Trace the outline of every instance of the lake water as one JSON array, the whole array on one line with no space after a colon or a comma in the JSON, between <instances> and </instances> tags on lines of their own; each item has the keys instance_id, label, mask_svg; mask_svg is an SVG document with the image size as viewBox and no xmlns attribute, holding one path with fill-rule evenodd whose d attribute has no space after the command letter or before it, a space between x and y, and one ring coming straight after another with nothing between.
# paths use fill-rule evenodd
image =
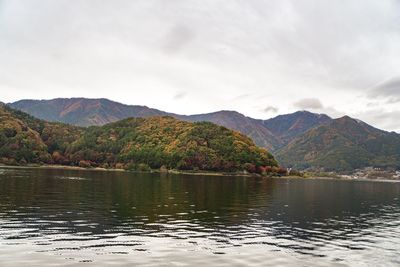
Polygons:
<instances>
[{"instance_id":1,"label":"lake water","mask_svg":"<svg viewBox=\"0 0 400 267\"><path fill-rule=\"evenodd\" d=\"M162 266L329 266L400 266L400 183L388 182L287 179L271 179L236 177L222 177L89 171L28 169L0 169L0 266L127 266L139 265Z\"/></svg>"}]
</instances>

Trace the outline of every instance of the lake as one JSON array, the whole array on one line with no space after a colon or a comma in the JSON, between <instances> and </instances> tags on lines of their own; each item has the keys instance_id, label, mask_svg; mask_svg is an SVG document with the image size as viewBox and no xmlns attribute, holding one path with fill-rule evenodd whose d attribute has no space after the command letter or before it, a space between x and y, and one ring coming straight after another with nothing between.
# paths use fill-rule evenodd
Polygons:
<instances>
[{"instance_id":1,"label":"lake","mask_svg":"<svg viewBox=\"0 0 400 267\"><path fill-rule=\"evenodd\" d=\"M159 266L278 266L400 266L400 183L388 182L306 179L279 179L135 173L46 169L2 168L0 172L0 266L130 266L134 265Z\"/></svg>"}]
</instances>

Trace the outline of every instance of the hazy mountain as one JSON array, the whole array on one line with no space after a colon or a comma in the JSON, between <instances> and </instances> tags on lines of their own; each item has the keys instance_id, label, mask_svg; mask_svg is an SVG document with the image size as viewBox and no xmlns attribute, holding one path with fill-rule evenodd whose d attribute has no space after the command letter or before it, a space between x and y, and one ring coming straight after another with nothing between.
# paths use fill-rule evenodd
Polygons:
<instances>
[{"instance_id":1,"label":"hazy mountain","mask_svg":"<svg viewBox=\"0 0 400 267\"><path fill-rule=\"evenodd\" d=\"M317 114L306 111L299 111L291 114L281 115L274 118L267 120L263 121L263 125L272 132L273 135L281 140L282 144L286 144L290 142L297 137L303 134L309 130L318 126L331 122L332 120L330 117L324 114Z\"/></svg>"},{"instance_id":2,"label":"hazy mountain","mask_svg":"<svg viewBox=\"0 0 400 267\"><path fill-rule=\"evenodd\" d=\"M297 168L306 168L310 167L319 168L323 168L326 170L350 170L367 166L400 168L400 135L383 131L375 128L361 121L346 116L341 118L333 120L329 123L310 130L277 152L277 157L280 162L288 166L293 166Z\"/></svg>"},{"instance_id":3,"label":"hazy mountain","mask_svg":"<svg viewBox=\"0 0 400 267\"><path fill-rule=\"evenodd\" d=\"M102 125L120 120L125 118L134 117L144 117L160 115L168 115L168 113L159 110L137 105L133 106L126 105L106 99L66 98L56 98L58 99L46 100L22 100L8 104L12 108L20 110L29 114L37 118L42 119L47 121L60 122L81 126Z\"/></svg>"}]
</instances>

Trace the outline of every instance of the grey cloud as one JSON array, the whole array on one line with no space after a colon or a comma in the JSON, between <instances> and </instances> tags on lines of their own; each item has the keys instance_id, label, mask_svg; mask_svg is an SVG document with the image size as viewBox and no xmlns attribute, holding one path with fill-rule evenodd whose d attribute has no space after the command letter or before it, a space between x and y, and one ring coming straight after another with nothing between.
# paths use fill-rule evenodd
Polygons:
<instances>
[{"instance_id":1,"label":"grey cloud","mask_svg":"<svg viewBox=\"0 0 400 267\"><path fill-rule=\"evenodd\" d=\"M393 98L389 98L386 103L389 104L396 104L400 102L400 97L391 97Z\"/></svg>"},{"instance_id":2,"label":"grey cloud","mask_svg":"<svg viewBox=\"0 0 400 267\"><path fill-rule=\"evenodd\" d=\"M374 88L370 94L371 96L380 97L389 97L392 99L396 97L400 97L400 77L395 77L397 78L392 79L381 84Z\"/></svg>"},{"instance_id":3,"label":"grey cloud","mask_svg":"<svg viewBox=\"0 0 400 267\"><path fill-rule=\"evenodd\" d=\"M187 94L186 92L179 92L181 93L177 93L176 96L175 94L173 98L176 100L179 100L185 97Z\"/></svg>"},{"instance_id":4,"label":"grey cloud","mask_svg":"<svg viewBox=\"0 0 400 267\"><path fill-rule=\"evenodd\" d=\"M294 103L294 105L296 108L305 109L322 109L323 107L323 105L319 99L315 98L304 98L306 99L302 99Z\"/></svg>"},{"instance_id":5,"label":"grey cloud","mask_svg":"<svg viewBox=\"0 0 400 267\"><path fill-rule=\"evenodd\" d=\"M399 95L400 97L400 78L395 78L397 79L393 79L386 83L379 87L381 88L377 89L380 91L383 91L383 93L391 95Z\"/></svg>"},{"instance_id":6,"label":"grey cloud","mask_svg":"<svg viewBox=\"0 0 400 267\"><path fill-rule=\"evenodd\" d=\"M265 108L262 110L266 113L276 113L280 110L279 109L273 106L269 106Z\"/></svg>"},{"instance_id":7,"label":"grey cloud","mask_svg":"<svg viewBox=\"0 0 400 267\"><path fill-rule=\"evenodd\" d=\"M360 107L369 102L377 102L376 108L383 105L390 112L397 110L400 97L397 85L400 80L400 2L396 0L350 0L342 1L292 0L218 0L174 0L134 0L95 1L45 0L30 1L16 0L0 0L0 90L4 101L9 102L24 98L43 98L83 96L88 97L110 97L128 104L141 104L178 113L200 113L210 110L234 108L252 117L265 117L264 104L269 103L279 108L279 112L291 112L296 100L311 96L316 99L296 103L298 108L310 108L336 115L329 107L354 112L354 106ZM388 78L397 77L378 88L366 89ZM173 105L164 99L182 99L186 101L175 101ZM187 95L178 95L183 87Z\"/></svg>"},{"instance_id":8,"label":"grey cloud","mask_svg":"<svg viewBox=\"0 0 400 267\"><path fill-rule=\"evenodd\" d=\"M193 30L186 26L181 24L178 24L173 27L168 33L165 38L164 43L163 50L167 53L172 53L170 54L176 53L183 49L189 42L195 38L195 34Z\"/></svg>"},{"instance_id":9,"label":"grey cloud","mask_svg":"<svg viewBox=\"0 0 400 267\"><path fill-rule=\"evenodd\" d=\"M375 107L379 105L379 103L373 102L368 102L366 105L368 108Z\"/></svg>"},{"instance_id":10,"label":"grey cloud","mask_svg":"<svg viewBox=\"0 0 400 267\"><path fill-rule=\"evenodd\" d=\"M400 77L396 77L396 78L391 79L379 84L373 88L368 91L367 98L377 100L374 102L376 106L377 105L386 104L391 105L400 103ZM370 107L373 105L369 105Z\"/></svg>"},{"instance_id":11,"label":"grey cloud","mask_svg":"<svg viewBox=\"0 0 400 267\"><path fill-rule=\"evenodd\" d=\"M239 101L244 99L247 98L251 97L251 95L249 94L243 94L236 96L231 99L231 101Z\"/></svg>"},{"instance_id":12,"label":"grey cloud","mask_svg":"<svg viewBox=\"0 0 400 267\"><path fill-rule=\"evenodd\" d=\"M353 115L354 117L359 118L368 123L378 128L396 132L400 133L400 120L397 119L400 118L400 110L394 111L389 111L382 109L372 109L356 114Z\"/></svg>"}]
</instances>

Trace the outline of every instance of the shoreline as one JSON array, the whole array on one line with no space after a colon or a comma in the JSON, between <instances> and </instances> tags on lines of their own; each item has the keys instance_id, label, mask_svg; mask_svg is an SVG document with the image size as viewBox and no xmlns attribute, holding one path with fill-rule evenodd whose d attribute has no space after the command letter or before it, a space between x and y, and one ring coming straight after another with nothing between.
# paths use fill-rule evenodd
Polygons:
<instances>
[{"instance_id":1,"label":"shoreline","mask_svg":"<svg viewBox=\"0 0 400 267\"><path fill-rule=\"evenodd\" d=\"M396 179L381 179L359 178L352 178L337 176L317 176L319 175L305 177L301 176L264 176L259 174L243 173L230 173L218 172L196 171L184 171L174 170L162 171L158 170L144 171L139 171L120 169L110 169L95 167L97 168L87 168L76 166L54 165L28 165L24 166L12 165L4 165L0 164L0 169L35 169L62 170L85 171L115 172L138 173L147 173L170 174L177 175L181 174L185 175L204 176L225 177L223 176L230 177L262 178L265 179L288 179L295 180L293 179L316 180L331 180L352 181L356 181L360 182L364 181L381 182L400 182L400 180Z\"/></svg>"},{"instance_id":2,"label":"shoreline","mask_svg":"<svg viewBox=\"0 0 400 267\"><path fill-rule=\"evenodd\" d=\"M142 173L148 173L171 174L183 174L187 175L208 176L229 176L248 177L271 178L275 176L263 176L259 174L243 173L234 172L230 173L226 172L219 172L197 171L188 171L172 170L164 171L156 170L144 171L140 171L120 169L110 169L95 167L97 168L87 168L76 166L54 165L27 165L23 166L13 165L0 165L0 169L43 169L66 170L89 171L113 172Z\"/></svg>"}]
</instances>

